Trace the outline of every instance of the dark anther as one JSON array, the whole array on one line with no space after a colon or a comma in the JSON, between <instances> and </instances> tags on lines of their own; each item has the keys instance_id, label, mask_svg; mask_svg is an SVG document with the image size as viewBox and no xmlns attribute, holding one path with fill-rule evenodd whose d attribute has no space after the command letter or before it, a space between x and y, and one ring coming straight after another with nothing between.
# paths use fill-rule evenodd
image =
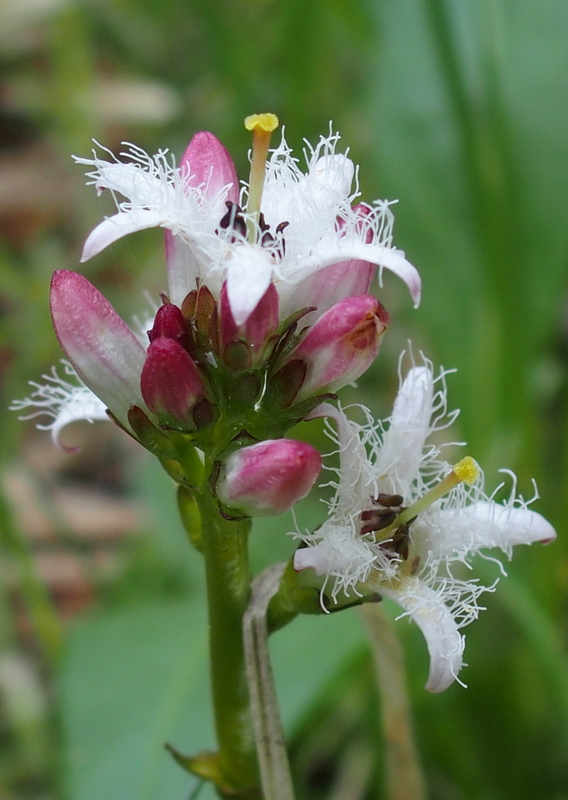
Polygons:
<instances>
[{"instance_id":1,"label":"dark anther","mask_svg":"<svg viewBox=\"0 0 568 800\"><path fill-rule=\"evenodd\" d=\"M379 531L387 527L395 521L397 515L396 511L389 509L377 509L375 510L366 511L361 514L362 521L366 523L361 529L361 535L365 535L373 531Z\"/></svg>"},{"instance_id":2,"label":"dark anther","mask_svg":"<svg viewBox=\"0 0 568 800\"><path fill-rule=\"evenodd\" d=\"M413 559L410 570L410 575L414 576L417 572L421 561L420 556L418 556Z\"/></svg>"},{"instance_id":3,"label":"dark anther","mask_svg":"<svg viewBox=\"0 0 568 800\"><path fill-rule=\"evenodd\" d=\"M374 502L382 506L389 508L395 506L401 506L403 499L402 495L396 494L392 494L380 493L374 500Z\"/></svg>"},{"instance_id":4,"label":"dark anther","mask_svg":"<svg viewBox=\"0 0 568 800\"><path fill-rule=\"evenodd\" d=\"M220 228L233 230L242 237L246 237L246 223L241 209L239 205L230 201L226 201L227 211L220 221L219 226ZM230 240L234 242L237 237L231 237Z\"/></svg>"}]
</instances>

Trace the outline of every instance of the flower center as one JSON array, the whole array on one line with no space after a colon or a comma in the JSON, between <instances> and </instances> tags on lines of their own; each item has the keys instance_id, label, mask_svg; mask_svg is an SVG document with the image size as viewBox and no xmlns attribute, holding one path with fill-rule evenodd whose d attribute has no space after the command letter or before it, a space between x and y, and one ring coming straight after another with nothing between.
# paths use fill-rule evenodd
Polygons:
<instances>
[{"instance_id":1,"label":"flower center","mask_svg":"<svg viewBox=\"0 0 568 800\"><path fill-rule=\"evenodd\" d=\"M289 224L288 220L278 224L275 230L275 236L270 231L270 227L266 222L263 214L261 211L258 216L258 227L260 234L257 243L264 247L272 248L274 254L283 257L285 252L285 239L281 234ZM226 201L227 211L219 223L219 228L227 230L235 231L235 234L230 234L229 239L232 243L245 236L247 232L247 224L242 210L238 204L230 201Z\"/></svg>"},{"instance_id":2,"label":"flower center","mask_svg":"<svg viewBox=\"0 0 568 800\"><path fill-rule=\"evenodd\" d=\"M254 244L257 239L257 231L260 226L260 211L265 175L266 160L272 132L277 128L279 123L276 115L269 113L250 115L245 120L245 127L253 133L253 143L247 209L247 213L250 217L246 224L248 240Z\"/></svg>"},{"instance_id":3,"label":"flower center","mask_svg":"<svg viewBox=\"0 0 568 800\"><path fill-rule=\"evenodd\" d=\"M375 507L362 513L361 518L363 524L360 533L364 536L374 532L380 532L381 547L387 551L400 556L406 562L409 554L409 527L418 515L461 483L472 485L479 475L479 468L473 458L467 456L455 465L449 474L411 505L406 508L402 506L403 499L401 495L380 494L371 500ZM418 565L415 558L412 570L416 571Z\"/></svg>"}]
</instances>

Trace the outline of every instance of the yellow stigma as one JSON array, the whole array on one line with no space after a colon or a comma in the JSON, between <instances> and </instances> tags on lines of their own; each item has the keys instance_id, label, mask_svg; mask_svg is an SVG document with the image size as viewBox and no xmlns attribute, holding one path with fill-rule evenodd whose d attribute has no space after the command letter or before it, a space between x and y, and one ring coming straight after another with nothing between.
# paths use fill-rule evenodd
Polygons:
<instances>
[{"instance_id":1,"label":"yellow stigma","mask_svg":"<svg viewBox=\"0 0 568 800\"><path fill-rule=\"evenodd\" d=\"M279 123L278 117L274 114L270 113L264 113L262 114L254 114L246 117L244 123L247 130L252 131L258 130L271 133L278 127Z\"/></svg>"},{"instance_id":2,"label":"yellow stigma","mask_svg":"<svg viewBox=\"0 0 568 800\"><path fill-rule=\"evenodd\" d=\"M456 474L460 481L468 485L472 485L480 474L480 470L477 464L473 458L469 456L466 456L452 468L455 474Z\"/></svg>"},{"instance_id":3,"label":"yellow stigma","mask_svg":"<svg viewBox=\"0 0 568 800\"><path fill-rule=\"evenodd\" d=\"M249 216L247 220L247 237L249 242L256 243L265 175L266 162L272 132L277 128L279 123L276 115L269 113L250 115L245 120L245 127L253 133L253 143L247 207L246 211Z\"/></svg>"}]
</instances>

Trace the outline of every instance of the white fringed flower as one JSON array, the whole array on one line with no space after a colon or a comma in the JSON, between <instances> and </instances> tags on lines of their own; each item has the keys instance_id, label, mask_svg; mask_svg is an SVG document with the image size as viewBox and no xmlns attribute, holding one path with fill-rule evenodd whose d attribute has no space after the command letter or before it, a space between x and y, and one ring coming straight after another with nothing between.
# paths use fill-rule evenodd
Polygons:
<instances>
[{"instance_id":1,"label":"white fringed flower","mask_svg":"<svg viewBox=\"0 0 568 800\"><path fill-rule=\"evenodd\" d=\"M105 404L83 383L70 363L62 358L64 373L69 379L60 378L55 367L51 368L51 373L42 375L45 384L29 382L34 391L26 398L19 400L14 400L10 406L11 411L24 411L34 409L18 417L23 420L46 416L52 419L50 423L37 425L38 429L51 431L53 442L67 451L75 449L61 446L60 437L62 429L72 422L83 420L91 423L97 420L109 421Z\"/></svg>"},{"instance_id":2,"label":"white fringed flower","mask_svg":"<svg viewBox=\"0 0 568 800\"><path fill-rule=\"evenodd\" d=\"M317 305L319 316L344 297L367 293L376 266L389 269L406 282L416 306L420 298L420 279L416 270L392 244L393 215L387 201L363 206L352 205L359 193L351 188L357 171L347 155L335 153L340 136L332 133L306 152L307 171L302 173L284 138L267 160L260 211L271 232L266 236L256 217L239 211L239 220L257 227L256 241L251 243L241 224L220 225L227 211L225 202L245 204L249 190L245 183L239 194L235 168L227 151L213 135L205 132L195 135L178 167L166 150L152 157L131 144L119 159L103 160L94 150L92 159L75 158L77 162L91 168L87 175L98 191L111 190L118 212L98 225L86 240L82 260L88 260L114 242L132 232L152 227L165 227L170 301L180 306L186 294L195 288L196 280L207 285L217 299L226 279L230 304L237 325L243 324L273 281L279 292L282 319L298 308Z\"/></svg>"},{"instance_id":3,"label":"white fringed flower","mask_svg":"<svg viewBox=\"0 0 568 800\"><path fill-rule=\"evenodd\" d=\"M374 423L367 411L367 423L360 425L347 418L343 411L324 405L317 412L336 419L337 435L330 433L339 446L340 466L327 521L314 533L300 535L307 546L296 551L294 565L297 570L311 568L324 577L334 600L339 592L363 594L374 590L398 603L423 631L430 654L430 674L425 688L435 693L446 689L457 677L463 663L464 637L459 631L479 616L478 596L491 589L474 578L464 580L454 574L456 562L471 570L471 558L485 549L499 548L510 558L513 545L552 541L556 535L551 525L515 493L515 483L508 500L500 505L483 492L483 475L476 470L477 478L470 487L455 477L459 464L454 468L442 458L440 446L428 440L431 434L449 426L458 412L447 414L445 371L435 378L430 363L413 367L401 385L390 421ZM451 482L454 487L440 499L440 487Z\"/></svg>"}]
</instances>

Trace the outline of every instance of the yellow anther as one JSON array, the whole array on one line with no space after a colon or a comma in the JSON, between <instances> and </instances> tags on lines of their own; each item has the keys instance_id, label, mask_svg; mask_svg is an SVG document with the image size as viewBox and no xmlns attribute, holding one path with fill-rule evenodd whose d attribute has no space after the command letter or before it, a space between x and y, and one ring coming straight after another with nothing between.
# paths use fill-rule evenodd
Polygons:
<instances>
[{"instance_id":1,"label":"yellow anther","mask_svg":"<svg viewBox=\"0 0 568 800\"><path fill-rule=\"evenodd\" d=\"M271 133L278 127L279 123L278 117L274 114L270 113L264 113L262 114L254 114L246 117L244 122L246 129L250 131L259 130Z\"/></svg>"},{"instance_id":2,"label":"yellow anther","mask_svg":"<svg viewBox=\"0 0 568 800\"><path fill-rule=\"evenodd\" d=\"M480 474L480 470L477 464L473 458L469 456L466 456L452 468L455 474L456 474L460 481L468 485L472 485Z\"/></svg>"}]
</instances>

